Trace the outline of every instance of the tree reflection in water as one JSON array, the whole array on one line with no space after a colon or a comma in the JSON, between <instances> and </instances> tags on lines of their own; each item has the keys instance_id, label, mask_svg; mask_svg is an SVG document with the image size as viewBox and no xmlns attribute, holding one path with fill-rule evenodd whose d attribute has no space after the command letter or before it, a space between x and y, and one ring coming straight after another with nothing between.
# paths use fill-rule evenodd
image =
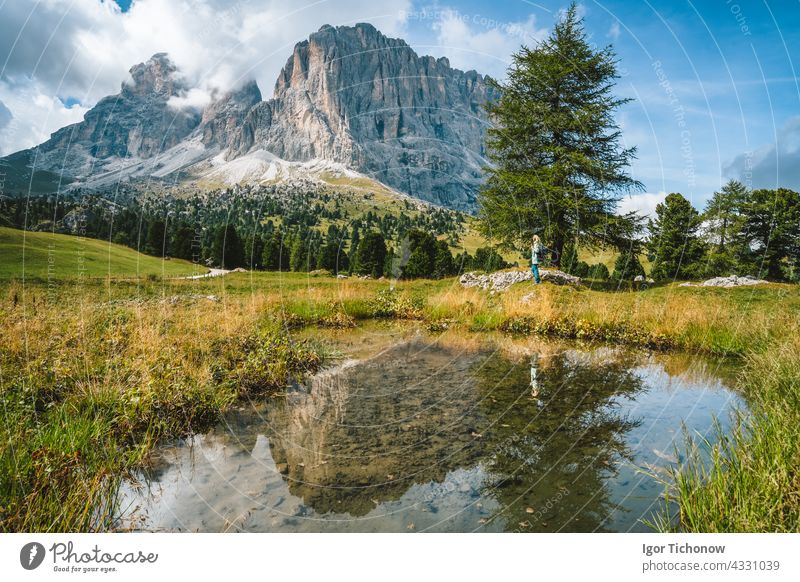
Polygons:
<instances>
[{"instance_id":1,"label":"tree reflection in water","mask_svg":"<svg viewBox=\"0 0 800 582\"><path fill-rule=\"evenodd\" d=\"M633 394L642 389L642 382L622 361L583 361L566 353L549 357L540 364L538 355L533 358L534 368L506 358L498 350L468 350L443 344L413 341L391 349L372 361L314 378L303 391L295 392L269 407L266 425L275 462L286 471L290 490L318 513L337 512L362 517L379 503L400 498L413 483L442 482L448 472L477 465L486 466L491 477L476 494L497 499L502 511L489 519L502 518L509 529L550 530L562 528L583 531L600 528L611 507L604 483L619 458L629 457L623 436L636 422L616 414L610 398ZM556 499L560 501L547 511L540 510Z\"/></svg>"}]
</instances>

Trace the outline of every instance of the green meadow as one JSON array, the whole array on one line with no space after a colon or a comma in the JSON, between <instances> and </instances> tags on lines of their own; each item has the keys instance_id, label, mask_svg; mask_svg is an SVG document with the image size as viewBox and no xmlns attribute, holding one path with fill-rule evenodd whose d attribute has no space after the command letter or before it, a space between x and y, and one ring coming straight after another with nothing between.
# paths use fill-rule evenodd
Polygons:
<instances>
[{"instance_id":1,"label":"green meadow","mask_svg":"<svg viewBox=\"0 0 800 582\"><path fill-rule=\"evenodd\" d=\"M29 232L0 226L0 279L66 279L84 277L145 277L149 276L176 277L203 273L208 270L187 261L172 259L164 260L143 254L124 246L104 241L61 234L42 232Z\"/></svg>"}]
</instances>

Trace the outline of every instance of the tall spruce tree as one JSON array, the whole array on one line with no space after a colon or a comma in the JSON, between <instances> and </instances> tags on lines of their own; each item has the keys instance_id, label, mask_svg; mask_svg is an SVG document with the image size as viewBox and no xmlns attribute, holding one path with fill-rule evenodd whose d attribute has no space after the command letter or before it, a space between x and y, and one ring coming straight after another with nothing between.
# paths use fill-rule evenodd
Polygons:
<instances>
[{"instance_id":1,"label":"tall spruce tree","mask_svg":"<svg viewBox=\"0 0 800 582\"><path fill-rule=\"evenodd\" d=\"M705 235L710 247L707 260L707 275L726 275L739 272L743 266L742 261L746 259L749 253L746 238L741 235L746 222L744 212L744 208L749 196L749 190L740 182L731 179L721 190L714 192L703 213Z\"/></svg>"},{"instance_id":2,"label":"tall spruce tree","mask_svg":"<svg viewBox=\"0 0 800 582\"><path fill-rule=\"evenodd\" d=\"M410 254L406 263L403 267L402 274L404 278L429 278L433 276L435 267L436 257L436 240L430 233L417 229L412 229L405 234L409 242Z\"/></svg>"},{"instance_id":3,"label":"tall spruce tree","mask_svg":"<svg viewBox=\"0 0 800 582\"><path fill-rule=\"evenodd\" d=\"M232 269L244 266L244 253L243 244L234 226L229 224L221 226L217 229L212 243L211 254L214 263L226 269Z\"/></svg>"},{"instance_id":4,"label":"tall spruce tree","mask_svg":"<svg viewBox=\"0 0 800 582\"><path fill-rule=\"evenodd\" d=\"M751 274L775 280L789 279L789 268L797 265L800 258L800 193L788 189L780 188L775 190L760 189L752 191L743 208L745 223L740 236L743 240L741 244L747 253L745 264L750 266Z\"/></svg>"},{"instance_id":5,"label":"tall spruce tree","mask_svg":"<svg viewBox=\"0 0 800 582\"><path fill-rule=\"evenodd\" d=\"M444 278L456 274L456 267L448 243L443 240L437 240L435 244L435 254L433 275L437 278Z\"/></svg>"},{"instance_id":6,"label":"tall spruce tree","mask_svg":"<svg viewBox=\"0 0 800 582\"><path fill-rule=\"evenodd\" d=\"M638 258L639 252L639 244L635 241L629 241L629 246L623 249L617 257L615 261L614 270L611 276L612 280L618 283L633 281L637 276L645 277L645 271Z\"/></svg>"},{"instance_id":7,"label":"tall spruce tree","mask_svg":"<svg viewBox=\"0 0 800 582\"><path fill-rule=\"evenodd\" d=\"M748 192L746 187L741 182L734 180L729 180L720 191L715 192L707 204L703 214L706 225L706 232L710 242L716 245L716 251L720 253L725 252L727 247L740 231L743 223L743 207L747 199Z\"/></svg>"},{"instance_id":8,"label":"tall spruce tree","mask_svg":"<svg viewBox=\"0 0 800 582\"><path fill-rule=\"evenodd\" d=\"M180 259L191 260L195 259L195 253L199 254L199 245L195 238L195 230L188 225L183 224L176 229L171 247L173 256Z\"/></svg>"},{"instance_id":9,"label":"tall spruce tree","mask_svg":"<svg viewBox=\"0 0 800 582\"><path fill-rule=\"evenodd\" d=\"M369 231L361 238L354 255L353 262L353 266L354 272L360 275L367 275L377 278L383 275L387 253L387 249L384 238L379 232Z\"/></svg>"},{"instance_id":10,"label":"tall spruce tree","mask_svg":"<svg viewBox=\"0 0 800 582\"><path fill-rule=\"evenodd\" d=\"M159 219L155 219L148 225L146 242L144 251L148 254L155 256L162 257L166 256L166 225L164 221Z\"/></svg>"},{"instance_id":11,"label":"tall spruce tree","mask_svg":"<svg viewBox=\"0 0 800 582\"><path fill-rule=\"evenodd\" d=\"M647 245L648 251L654 258L651 276L655 279L683 279L697 277L703 274L703 265L702 260L705 254L705 245L699 234L702 220L698 212L685 197L678 193L673 193L666 196L665 201L656 206L656 219L649 222L650 238Z\"/></svg>"},{"instance_id":12,"label":"tall spruce tree","mask_svg":"<svg viewBox=\"0 0 800 582\"><path fill-rule=\"evenodd\" d=\"M627 169L635 154L635 148L623 148L620 143L621 134L613 118L614 110L630 100L617 98L611 92L618 76L616 56L610 46L598 51L590 46L574 2L548 37L534 48L523 47L514 55L507 83L491 82L502 96L486 106L495 125L488 130L487 146L493 166L486 169L487 179L479 197L480 227L484 235L501 242L504 247L521 250L529 246L531 235L538 232L554 252L554 261L558 265L568 237L587 247L619 245L640 225L634 212L621 218L614 213L622 193L642 188L642 184L628 176Z\"/></svg>"}]
</instances>

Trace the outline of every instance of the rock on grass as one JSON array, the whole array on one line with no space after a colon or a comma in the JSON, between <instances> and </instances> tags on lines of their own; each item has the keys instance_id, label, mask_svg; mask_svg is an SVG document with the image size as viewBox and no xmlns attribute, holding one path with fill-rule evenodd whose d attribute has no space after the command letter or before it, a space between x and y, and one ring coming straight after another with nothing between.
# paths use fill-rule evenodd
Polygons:
<instances>
[{"instance_id":1,"label":"rock on grass","mask_svg":"<svg viewBox=\"0 0 800 582\"><path fill-rule=\"evenodd\" d=\"M477 274L473 272L465 273L459 280L462 286L467 287L477 287L494 291L504 291L514 284L532 280L533 276L532 271L503 271L489 274ZM543 282L550 282L559 285L577 285L581 284L581 278L564 272L559 270L540 270L540 277Z\"/></svg>"}]
</instances>

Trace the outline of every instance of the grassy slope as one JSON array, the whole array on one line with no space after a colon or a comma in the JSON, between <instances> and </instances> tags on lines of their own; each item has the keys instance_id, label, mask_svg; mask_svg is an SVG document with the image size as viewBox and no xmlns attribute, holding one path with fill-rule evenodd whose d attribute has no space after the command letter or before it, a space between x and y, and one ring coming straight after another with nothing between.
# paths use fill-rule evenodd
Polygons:
<instances>
[{"instance_id":1,"label":"grassy slope","mask_svg":"<svg viewBox=\"0 0 800 582\"><path fill-rule=\"evenodd\" d=\"M52 278L72 278L80 276L82 270L85 277L131 277L152 275L179 276L205 272L204 268L196 266L189 262L175 259L165 260L143 254L124 246L103 241L53 233L27 232L0 226L0 278L48 278L48 268Z\"/></svg>"}]
</instances>

